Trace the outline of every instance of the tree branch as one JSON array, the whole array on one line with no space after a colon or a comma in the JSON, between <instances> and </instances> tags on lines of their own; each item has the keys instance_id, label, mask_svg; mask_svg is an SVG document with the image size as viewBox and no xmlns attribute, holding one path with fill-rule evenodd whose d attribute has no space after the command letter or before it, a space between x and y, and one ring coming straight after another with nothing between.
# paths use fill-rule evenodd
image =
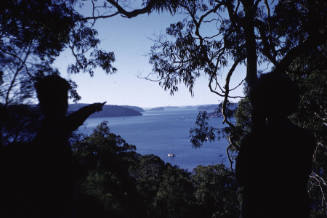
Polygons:
<instances>
[{"instance_id":1,"label":"tree branch","mask_svg":"<svg viewBox=\"0 0 327 218\"><path fill-rule=\"evenodd\" d=\"M243 79L240 83L233 88L230 88L229 91L232 91L236 89L241 86L244 82L246 80Z\"/></svg>"},{"instance_id":2,"label":"tree branch","mask_svg":"<svg viewBox=\"0 0 327 218\"><path fill-rule=\"evenodd\" d=\"M113 17L121 13L117 11L117 12L114 13L109 15L104 15L94 16L84 17L79 20L91 20L104 19Z\"/></svg>"},{"instance_id":3,"label":"tree branch","mask_svg":"<svg viewBox=\"0 0 327 218\"><path fill-rule=\"evenodd\" d=\"M275 70L274 68L274 72L278 73L282 73L286 71L291 63L292 63L294 59L300 56L305 52L317 46L327 42L327 35L319 34L319 35L310 37L305 41L301 43L297 46L291 49L278 64L277 63Z\"/></svg>"},{"instance_id":4,"label":"tree branch","mask_svg":"<svg viewBox=\"0 0 327 218\"><path fill-rule=\"evenodd\" d=\"M268 38L266 32L266 30L263 22L257 19L255 21L255 25L258 29L260 34L263 45L263 48L262 53L275 65L277 65L276 55L276 51L272 45L268 42ZM273 53L274 55L270 54Z\"/></svg>"},{"instance_id":5,"label":"tree branch","mask_svg":"<svg viewBox=\"0 0 327 218\"><path fill-rule=\"evenodd\" d=\"M211 92L216 94L217 95L221 97L225 97L225 95L216 91L216 90L212 88L212 83L214 75L211 75L210 78L208 85L209 88Z\"/></svg>"},{"instance_id":6,"label":"tree branch","mask_svg":"<svg viewBox=\"0 0 327 218\"><path fill-rule=\"evenodd\" d=\"M9 102L10 93L14 86L16 81L16 79L21 70L23 69L28 58L30 54L31 45L29 45L28 49L24 58L24 59L19 58L20 61L21 59L21 63L20 65L16 70L14 74L13 78L9 86L6 94L4 108L6 108L8 106Z\"/></svg>"},{"instance_id":7,"label":"tree branch","mask_svg":"<svg viewBox=\"0 0 327 218\"><path fill-rule=\"evenodd\" d=\"M267 13L269 20L271 16L271 11L269 5L268 0L264 0L265 5L267 9Z\"/></svg>"},{"instance_id":8,"label":"tree branch","mask_svg":"<svg viewBox=\"0 0 327 218\"><path fill-rule=\"evenodd\" d=\"M153 7L155 4L155 0L150 0L147 5L143 8L139 9L136 9L132 11L126 11L122 6L118 4L118 1L112 0L107 0L107 2L108 2L115 7L118 11L118 13L122 14L124 17L128 18L132 18L137 16L141 14L150 13L152 11Z\"/></svg>"},{"instance_id":9,"label":"tree branch","mask_svg":"<svg viewBox=\"0 0 327 218\"><path fill-rule=\"evenodd\" d=\"M236 60L229 71L226 77L226 81L224 89L225 89L225 94L223 102L222 107L223 123L227 123L230 127L235 128L235 126L227 119L226 110L227 105L228 101L228 96L230 91L229 86L230 81L231 77L235 70L237 66L240 62L242 60Z\"/></svg>"}]
</instances>

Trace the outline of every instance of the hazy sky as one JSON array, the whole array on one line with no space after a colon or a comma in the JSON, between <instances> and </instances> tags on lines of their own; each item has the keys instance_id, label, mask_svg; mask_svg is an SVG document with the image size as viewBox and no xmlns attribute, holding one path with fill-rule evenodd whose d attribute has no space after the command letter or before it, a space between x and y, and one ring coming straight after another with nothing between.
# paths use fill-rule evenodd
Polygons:
<instances>
[{"instance_id":1,"label":"hazy sky","mask_svg":"<svg viewBox=\"0 0 327 218\"><path fill-rule=\"evenodd\" d=\"M178 92L172 97L168 91L164 91L157 83L138 78L140 76L145 76L151 72L152 67L148 62L149 58L148 54L153 43L150 38L154 39L160 34L164 34L167 26L171 23L181 20L184 16L180 14L175 16L165 13L154 13L150 15L143 15L132 19L128 19L118 16L108 19L97 21L96 28L98 30L101 41L100 47L108 51L114 51L116 59L114 66L118 69L117 73L111 75L107 75L101 70L96 71L95 76L91 77L87 74L82 73L75 75L69 75L66 73L68 64L72 63L73 59L69 51L65 52L56 60L55 65L60 71L65 78L73 79L78 85L78 92L82 98L80 103L90 103L107 101L107 104L124 105L134 105L144 107L166 106L167 105L175 106L207 104L215 104L222 100L208 90L208 78L204 77L199 78L195 85L193 98L183 85L181 85ZM244 68L239 68L232 80L235 85L244 78ZM242 95L242 87L232 93L238 95Z\"/></svg>"}]
</instances>

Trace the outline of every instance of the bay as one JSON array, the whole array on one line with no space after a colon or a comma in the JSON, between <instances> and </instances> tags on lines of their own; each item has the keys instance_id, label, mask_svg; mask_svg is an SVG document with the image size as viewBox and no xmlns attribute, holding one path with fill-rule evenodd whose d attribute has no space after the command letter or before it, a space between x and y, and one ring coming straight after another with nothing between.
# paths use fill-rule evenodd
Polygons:
<instances>
[{"instance_id":1,"label":"bay","mask_svg":"<svg viewBox=\"0 0 327 218\"><path fill-rule=\"evenodd\" d=\"M95 118L89 118L78 131L89 134L99 124L104 121L108 121L111 132L121 136L130 144L136 145L137 152L141 154L153 154L158 156L165 161L190 171L198 165L204 166L223 163L226 164L228 159L226 153L227 142L225 138L212 142L205 142L203 146L199 148L194 148L190 142L189 138L190 134L189 132L190 128L195 126L195 122L198 111L196 108L166 108L163 110L148 110L143 112L143 116L113 117ZM209 124L215 127L222 127L222 122L220 118L210 118ZM168 154L174 154L176 157L168 157Z\"/></svg>"}]
</instances>

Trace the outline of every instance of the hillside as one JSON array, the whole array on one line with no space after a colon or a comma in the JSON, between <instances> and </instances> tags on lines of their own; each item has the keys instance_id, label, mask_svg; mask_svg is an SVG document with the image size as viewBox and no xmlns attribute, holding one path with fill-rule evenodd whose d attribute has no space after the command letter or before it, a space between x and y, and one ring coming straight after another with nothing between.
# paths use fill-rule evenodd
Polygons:
<instances>
[{"instance_id":1,"label":"hillside","mask_svg":"<svg viewBox=\"0 0 327 218\"><path fill-rule=\"evenodd\" d=\"M142 114L140 111L144 110L143 109L138 107L125 106L111 105L104 105L102 111L94 113L90 117L96 118L94 117L110 117L129 116L142 116ZM82 107L88 105L86 104L70 104L69 107L68 111L71 112L75 111Z\"/></svg>"},{"instance_id":2,"label":"hillside","mask_svg":"<svg viewBox=\"0 0 327 218\"><path fill-rule=\"evenodd\" d=\"M140 107L136 106L125 105L121 105L121 107L127 108L135 110L139 112L144 112L144 109Z\"/></svg>"}]
</instances>

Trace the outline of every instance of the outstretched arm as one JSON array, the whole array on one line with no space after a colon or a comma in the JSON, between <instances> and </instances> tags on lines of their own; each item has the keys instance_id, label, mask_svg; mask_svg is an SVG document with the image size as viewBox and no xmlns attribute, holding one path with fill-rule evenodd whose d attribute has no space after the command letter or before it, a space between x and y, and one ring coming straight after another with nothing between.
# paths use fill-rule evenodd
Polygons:
<instances>
[{"instance_id":1,"label":"outstretched arm","mask_svg":"<svg viewBox=\"0 0 327 218\"><path fill-rule=\"evenodd\" d=\"M84 123L84 122L90 115L94 113L102 110L103 106L106 102L102 103L96 103L83 107L76 111L70 114L67 118L70 131L74 131L75 130Z\"/></svg>"}]
</instances>

